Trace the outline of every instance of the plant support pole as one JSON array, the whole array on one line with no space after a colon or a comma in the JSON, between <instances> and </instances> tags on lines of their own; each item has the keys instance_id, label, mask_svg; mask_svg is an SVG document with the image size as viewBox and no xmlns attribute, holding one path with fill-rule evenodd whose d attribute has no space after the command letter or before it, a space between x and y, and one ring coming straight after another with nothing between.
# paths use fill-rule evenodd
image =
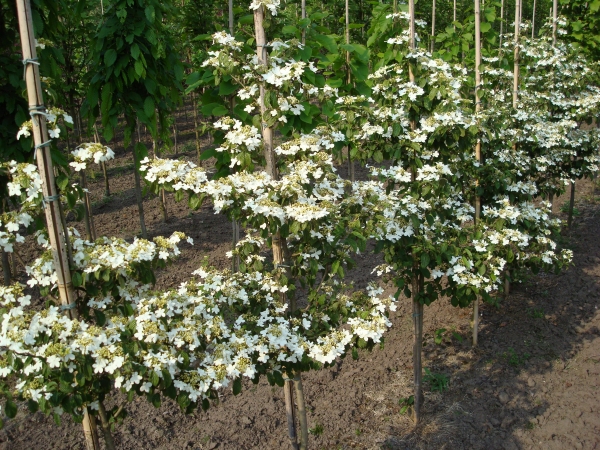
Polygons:
<instances>
[{"instance_id":1,"label":"plant support pole","mask_svg":"<svg viewBox=\"0 0 600 450\"><path fill-rule=\"evenodd\" d=\"M279 176L273 144L273 129L265 122L267 115L265 100L266 95L264 81L259 86L259 100L261 114L264 154L266 162L265 170L273 180L278 180ZM294 384L300 385L298 393L302 394L301 379L298 375L297 381L289 379L285 381L284 390L290 444L294 450L298 450L293 394ZM266 48L267 44L264 27L264 6L262 5L254 11L254 21L258 63L267 67L267 53ZM275 267L285 266L285 240L278 230L272 237L273 260ZM295 302L290 298L290 310L296 310ZM307 424L306 417L302 417L300 421L301 426ZM307 431L302 430L301 438L308 437ZM306 449L307 440L300 444ZM285 294L282 294L282 302L286 301ZM298 412L306 416L306 410Z\"/></svg>"},{"instance_id":2,"label":"plant support pole","mask_svg":"<svg viewBox=\"0 0 600 450\"><path fill-rule=\"evenodd\" d=\"M413 357L414 393L414 405L413 418L416 426L421 422L421 409L423 401L422 384L422 361L421 357L422 351L423 327L423 314L424 308L420 300L421 277L418 273L419 267L417 256L413 250L413 273L411 282L412 290L411 294L413 301L413 322L414 334ZM414 52L416 47L415 42L415 4L414 0L409 0L409 43L410 51ZM415 77L411 66L409 64L409 82L415 83ZM411 169L411 178L414 183L416 177L416 172L413 166ZM410 125L413 131L416 127L416 121L412 119Z\"/></svg>"},{"instance_id":3,"label":"plant support pole","mask_svg":"<svg viewBox=\"0 0 600 450\"><path fill-rule=\"evenodd\" d=\"M50 144L45 117L46 109L44 105L37 58L31 8L29 1L25 0L17 0L18 19L26 79L27 93L31 117L37 164L42 183L42 189L44 200L44 209L54 264L56 272L60 301L63 307L65 315L73 319L78 316L76 305L76 295L71 279L71 274L68 262L65 235L60 218L59 197L55 182L54 173L50 151ZM88 414L88 410L84 408L83 428L87 450L100 450L97 430L94 419Z\"/></svg>"},{"instance_id":4,"label":"plant support pole","mask_svg":"<svg viewBox=\"0 0 600 450\"><path fill-rule=\"evenodd\" d=\"M474 0L475 18L475 111L477 116L481 111L481 100L479 94L479 90L481 83L480 65L481 63L481 33L480 28L481 18L480 5L479 0ZM478 340L479 310L479 298L477 295L473 304L473 322L472 343L473 347L477 346ZM475 201L475 226L477 226L480 220L481 208L481 200L480 196L476 194ZM475 148L475 158L479 164L481 160L481 140L478 136ZM474 182L477 190L479 184L478 179Z\"/></svg>"},{"instance_id":5,"label":"plant support pole","mask_svg":"<svg viewBox=\"0 0 600 450\"><path fill-rule=\"evenodd\" d=\"M431 40L430 45L431 49L431 53L433 54L435 45L434 39L435 41L435 29L436 9L436 0L433 0L432 5L432 19Z\"/></svg>"}]
</instances>

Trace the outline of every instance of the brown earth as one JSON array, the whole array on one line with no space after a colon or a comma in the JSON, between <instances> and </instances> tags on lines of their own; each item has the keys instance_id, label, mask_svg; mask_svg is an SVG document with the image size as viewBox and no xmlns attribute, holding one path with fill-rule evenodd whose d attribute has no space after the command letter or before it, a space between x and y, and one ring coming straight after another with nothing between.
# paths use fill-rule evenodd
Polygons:
<instances>
[{"instance_id":1,"label":"brown earth","mask_svg":"<svg viewBox=\"0 0 600 450\"><path fill-rule=\"evenodd\" d=\"M541 274L513 287L509 298L501 300L498 307L483 304L478 348L470 345L470 310L459 310L442 299L425 309L424 365L435 377L425 388L424 422L415 429L408 415L400 413L400 400L411 395L412 359L412 337L411 302L402 298L383 348L361 353L357 362L348 357L332 368L303 375L311 434L309 449L600 449L600 404L597 397L600 383L600 217L600 192L595 184L586 180L577 185L577 215L571 232L565 230L563 244L575 251L574 266L559 275ZM118 449L289 449L282 389L262 381L257 387L249 383L237 398L227 389L209 411L186 416L168 398L158 410L140 397L127 406L130 415L114 434ZM191 213L185 202L177 203L168 195L169 220L163 224L158 199L146 197L144 204L150 236L182 231L194 238L195 246L183 249L179 262L157 274L159 287L178 286L207 256L211 264L225 268L229 263L224 253L230 249L231 226L223 216L213 214L209 206ZM130 161L122 152L109 165L112 197L103 200L103 182L99 176L89 183L98 235L116 235L131 239L140 232ZM39 412L31 416L22 411L0 431L0 449L84 449L82 428L65 416L61 427ZM370 270L381 258L368 252L359 258L359 266L349 276L361 285L369 278ZM195 155L193 140L182 147L190 159ZM567 197L556 200L554 212L564 217L560 207ZM447 381L447 389L441 392L434 388ZM436 330L440 329L442 341L435 344ZM185 125L179 131L185 136Z\"/></svg>"}]
</instances>

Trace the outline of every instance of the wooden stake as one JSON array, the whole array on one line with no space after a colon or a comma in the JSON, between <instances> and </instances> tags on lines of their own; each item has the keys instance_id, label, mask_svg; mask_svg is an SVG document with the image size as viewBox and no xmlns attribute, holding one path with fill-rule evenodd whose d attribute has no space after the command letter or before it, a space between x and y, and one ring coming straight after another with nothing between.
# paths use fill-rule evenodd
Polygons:
<instances>
[{"instance_id":1,"label":"wooden stake","mask_svg":"<svg viewBox=\"0 0 600 450\"><path fill-rule=\"evenodd\" d=\"M556 46L557 32L557 0L553 0L552 15L553 21L552 28L553 44L554 48Z\"/></svg>"},{"instance_id":2,"label":"wooden stake","mask_svg":"<svg viewBox=\"0 0 600 450\"><path fill-rule=\"evenodd\" d=\"M305 400L301 378L300 374L297 374L294 378L294 384L296 396L297 405L297 409L299 414L299 418L301 431L300 442L299 450L306 450L308 445L308 425L307 420Z\"/></svg>"},{"instance_id":3,"label":"wooden stake","mask_svg":"<svg viewBox=\"0 0 600 450\"><path fill-rule=\"evenodd\" d=\"M306 18L306 0L301 0L301 18L304 19ZM302 43L303 44L305 44L306 38L306 33L305 29L303 29L302 34L302 39L301 37Z\"/></svg>"},{"instance_id":4,"label":"wooden stake","mask_svg":"<svg viewBox=\"0 0 600 450\"><path fill-rule=\"evenodd\" d=\"M534 0L533 5L532 24L532 29L531 38L534 39L535 27L535 23L536 5L536 0Z\"/></svg>"},{"instance_id":5,"label":"wooden stake","mask_svg":"<svg viewBox=\"0 0 600 450\"><path fill-rule=\"evenodd\" d=\"M273 180L279 180L276 157L273 147L273 130L264 122L266 115L265 95L266 94L264 82L259 85L259 98L262 122L262 130L264 154L266 162L265 171L270 175ZM257 49L257 57L260 64L267 66L266 38L263 24L264 20L264 6L261 6L254 11L255 34ZM298 448L293 397L293 380L285 381L284 388L289 437L293 450ZM278 230L272 237L273 260L275 267L281 266L285 267L286 255L286 243ZM291 311L296 310L295 297L289 297L289 306ZM297 395L303 393L301 386L302 381L300 377L296 383L300 385ZM300 422L301 426L308 426L305 416ZM281 297L282 302L287 301L284 293ZM305 415L307 411L300 411L300 413ZM302 430L302 436L306 432Z\"/></svg>"},{"instance_id":6,"label":"wooden stake","mask_svg":"<svg viewBox=\"0 0 600 450\"><path fill-rule=\"evenodd\" d=\"M431 53L433 54L435 45L435 29L436 9L436 0L433 0L432 5L432 21L431 40L430 45L431 49Z\"/></svg>"},{"instance_id":7,"label":"wooden stake","mask_svg":"<svg viewBox=\"0 0 600 450\"><path fill-rule=\"evenodd\" d=\"M26 0L17 0L17 6L19 26L23 57L25 68L27 92L30 112L32 117L33 131L37 164L42 183L42 190L44 198L44 209L57 279L60 300L65 314L74 320L78 315L76 305L76 295L72 284L65 237L65 232L60 218L59 197L55 182L45 115L46 109L44 104L38 66L30 1ZM94 420L86 408L84 411L83 426L87 450L100 450L97 431Z\"/></svg>"},{"instance_id":8,"label":"wooden stake","mask_svg":"<svg viewBox=\"0 0 600 450\"><path fill-rule=\"evenodd\" d=\"M229 31L230 35L234 36L234 23L233 4L233 0L229 0L228 3L229 23Z\"/></svg>"},{"instance_id":9,"label":"wooden stake","mask_svg":"<svg viewBox=\"0 0 600 450\"><path fill-rule=\"evenodd\" d=\"M420 301L420 294L422 282L422 277L417 274L419 267L417 255L413 251L413 274L411 282L413 303L413 322L414 334L413 357L414 393L414 401L413 418L416 426L421 422L421 409L424 398L422 391L422 359L423 319L423 305ZM415 7L414 0L409 0L409 46L412 53L416 50L415 40ZM415 77L411 66L409 64L409 82L415 83ZM411 168L411 178L414 183L416 176L415 168ZM410 125L412 130L416 130L416 122L411 120Z\"/></svg>"},{"instance_id":10,"label":"wooden stake","mask_svg":"<svg viewBox=\"0 0 600 450\"><path fill-rule=\"evenodd\" d=\"M286 414L287 418L288 430L288 435L290 442L290 444L293 450L299 450L297 440L294 405L293 400L293 390L294 384L293 380L286 380L284 386L284 391Z\"/></svg>"},{"instance_id":11,"label":"wooden stake","mask_svg":"<svg viewBox=\"0 0 600 450\"><path fill-rule=\"evenodd\" d=\"M479 94L479 90L481 83L480 65L481 63L481 33L480 29L481 17L480 5L479 0L474 0L475 16L475 111L477 115L481 110L481 100ZM479 298L476 296L473 306L473 322L472 343L473 347L477 346L478 340L479 310ZM476 195L475 200L475 226L480 221L481 207L481 200L480 196ZM475 149L475 157L478 164L481 160L481 141L478 137ZM478 187L478 180L475 180L476 188Z\"/></svg>"},{"instance_id":12,"label":"wooden stake","mask_svg":"<svg viewBox=\"0 0 600 450\"><path fill-rule=\"evenodd\" d=\"M502 44L504 16L504 0L501 0L501 8L500 27L499 47L500 49L502 48Z\"/></svg>"},{"instance_id":13,"label":"wooden stake","mask_svg":"<svg viewBox=\"0 0 600 450\"><path fill-rule=\"evenodd\" d=\"M351 151L350 146L347 146L348 168L348 174L351 182L353 183L355 180L355 171L354 162L351 157L350 153ZM345 32L346 44L349 45L350 44L349 11L349 0L345 0L345 13L346 27ZM350 85L351 81L350 55L350 51L346 51L347 77L347 84Z\"/></svg>"}]
</instances>

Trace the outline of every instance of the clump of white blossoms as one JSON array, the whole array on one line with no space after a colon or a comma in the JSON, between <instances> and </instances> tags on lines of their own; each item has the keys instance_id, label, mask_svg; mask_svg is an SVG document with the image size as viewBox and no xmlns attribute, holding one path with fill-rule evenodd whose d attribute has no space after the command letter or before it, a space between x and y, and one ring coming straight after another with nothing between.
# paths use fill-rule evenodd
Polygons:
<instances>
[{"instance_id":1,"label":"clump of white blossoms","mask_svg":"<svg viewBox=\"0 0 600 450\"><path fill-rule=\"evenodd\" d=\"M47 121L48 130L48 134L51 139L59 138L61 130L59 126L59 120L63 120L65 124L73 125L73 118L63 110L56 107L51 107L45 112L39 113L44 115ZM18 140L22 137L29 137L31 136L33 124L30 119L22 124L20 129L16 136Z\"/></svg>"},{"instance_id":2,"label":"clump of white blossoms","mask_svg":"<svg viewBox=\"0 0 600 450\"><path fill-rule=\"evenodd\" d=\"M99 143L84 143L71 152L74 159L74 161L68 164L76 171L85 170L88 162L93 160L96 165L107 161L113 159L115 155L112 149Z\"/></svg>"}]
</instances>

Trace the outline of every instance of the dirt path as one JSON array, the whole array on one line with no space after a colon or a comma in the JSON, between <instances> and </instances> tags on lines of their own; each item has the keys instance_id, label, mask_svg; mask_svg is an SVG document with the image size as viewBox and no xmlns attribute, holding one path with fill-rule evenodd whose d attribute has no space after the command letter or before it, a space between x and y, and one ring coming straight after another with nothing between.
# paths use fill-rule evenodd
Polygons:
<instances>
[{"instance_id":1,"label":"dirt path","mask_svg":"<svg viewBox=\"0 0 600 450\"><path fill-rule=\"evenodd\" d=\"M600 448L600 403L598 399L600 369L600 193L590 181L578 184L579 213L572 232L566 234L561 244L575 250L574 266L560 275L541 274L513 287L511 295L497 307L483 305L479 349L470 348L469 310L458 310L442 299L425 309L425 333L424 364L435 378L426 386L425 421L416 431L407 415L400 415L400 399L410 396L412 336L409 301L403 299L383 348L361 353L359 360L343 359L333 368L304 375L312 449L541 449ZM141 398L129 405L130 416L114 431L118 449L288 449L282 389L264 383L246 385L240 397L224 391L219 405L187 417L169 400L158 410ZM149 232L154 235L180 230L195 238L195 248L184 250L179 264L159 273L159 287L176 286L207 257L212 264L223 267L230 264L224 255L230 245L230 223L206 207L191 214L185 202L176 204L170 196L168 206L170 221L162 223L157 198L145 201ZM113 198L102 200L102 180L90 183L98 234L119 235L130 239L139 232L131 172L116 169L128 161L122 157L111 163ZM0 449L84 449L81 426L65 418L60 428L40 413L29 415L21 413L0 432ZM367 279L371 268L379 262L379 255L365 254L351 276L359 283ZM555 213L559 213L563 198L556 201ZM434 390L447 382L447 389L441 392ZM436 335L443 341L437 345L434 341Z\"/></svg>"}]
</instances>

